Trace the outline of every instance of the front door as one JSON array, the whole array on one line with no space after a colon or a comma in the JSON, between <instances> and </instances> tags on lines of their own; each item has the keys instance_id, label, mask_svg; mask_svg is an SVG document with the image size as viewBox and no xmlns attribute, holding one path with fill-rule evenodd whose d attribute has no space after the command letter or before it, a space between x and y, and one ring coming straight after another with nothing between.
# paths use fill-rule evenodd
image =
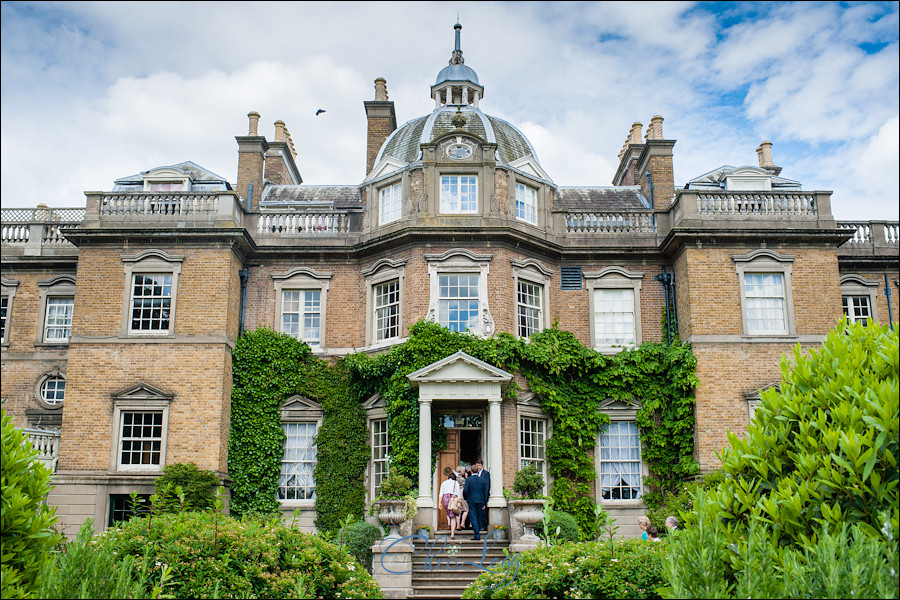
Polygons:
<instances>
[{"instance_id":1,"label":"front door","mask_svg":"<svg viewBox=\"0 0 900 600\"><path fill-rule=\"evenodd\" d=\"M460 430L456 429L451 429L447 431L448 437L447 448L438 453L437 471L438 473L438 490L447 477L445 473L447 468L455 470L459 464L460 451L459 450ZM443 504L442 498L438 498L438 529L443 529L448 527L446 513Z\"/></svg>"}]
</instances>

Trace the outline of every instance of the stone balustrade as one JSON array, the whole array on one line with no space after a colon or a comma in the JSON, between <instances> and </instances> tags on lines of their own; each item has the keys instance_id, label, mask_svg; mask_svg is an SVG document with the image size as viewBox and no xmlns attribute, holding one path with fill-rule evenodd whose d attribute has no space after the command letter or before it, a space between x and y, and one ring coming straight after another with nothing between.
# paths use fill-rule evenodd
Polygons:
<instances>
[{"instance_id":1,"label":"stone balustrade","mask_svg":"<svg viewBox=\"0 0 900 600\"><path fill-rule=\"evenodd\" d=\"M301 234L316 236L338 236L349 233L351 229L351 213L335 210L324 210L320 211L300 212L259 213L256 217L257 221L255 232L258 236L270 237L286 237Z\"/></svg>"},{"instance_id":2,"label":"stone balustrade","mask_svg":"<svg viewBox=\"0 0 900 600\"><path fill-rule=\"evenodd\" d=\"M854 235L838 249L839 254L846 255L850 254L857 255L890 253L896 255L900 247L900 222L894 221L837 221L837 228L850 232Z\"/></svg>"},{"instance_id":3,"label":"stone balustrade","mask_svg":"<svg viewBox=\"0 0 900 600\"><path fill-rule=\"evenodd\" d=\"M140 228L177 225L210 225L231 224L241 227L245 211L236 193L232 191L163 192L128 192L86 192L87 205L85 219L85 227L92 227L110 224Z\"/></svg>"},{"instance_id":4,"label":"stone balustrade","mask_svg":"<svg viewBox=\"0 0 900 600\"><path fill-rule=\"evenodd\" d=\"M720 215L757 215L766 216L797 215L817 215L816 194L808 192L701 192L696 195L697 213L703 215L711 214Z\"/></svg>"},{"instance_id":5,"label":"stone balustrade","mask_svg":"<svg viewBox=\"0 0 900 600\"><path fill-rule=\"evenodd\" d=\"M22 247L26 254L40 254L41 248L74 248L62 234L60 229L80 227L85 215L85 208L37 208L35 209L3 209L0 213L0 240L5 245Z\"/></svg>"},{"instance_id":6,"label":"stone balustrade","mask_svg":"<svg viewBox=\"0 0 900 600\"><path fill-rule=\"evenodd\" d=\"M587 234L649 233L657 233L656 218L653 213L589 213L580 212L576 213L565 213L565 227L566 233Z\"/></svg>"},{"instance_id":7,"label":"stone balustrade","mask_svg":"<svg viewBox=\"0 0 900 600\"><path fill-rule=\"evenodd\" d=\"M59 456L59 448L60 434L52 431L36 429L24 429L23 431L27 434L34 450L38 453L34 458L45 465L51 472L55 472Z\"/></svg>"},{"instance_id":8,"label":"stone balustrade","mask_svg":"<svg viewBox=\"0 0 900 600\"><path fill-rule=\"evenodd\" d=\"M831 210L830 192L824 191L796 192L774 191L733 191L679 190L669 211L672 227L710 228L776 228L780 227L818 229L832 229L836 226Z\"/></svg>"}]
</instances>

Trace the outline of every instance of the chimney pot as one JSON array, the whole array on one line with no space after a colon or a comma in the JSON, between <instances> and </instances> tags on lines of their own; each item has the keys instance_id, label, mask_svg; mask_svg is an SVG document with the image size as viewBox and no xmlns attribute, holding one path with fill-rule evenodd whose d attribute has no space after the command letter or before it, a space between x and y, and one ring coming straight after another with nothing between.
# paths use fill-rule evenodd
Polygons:
<instances>
[{"instance_id":1,"label":"chimney pot","mask_svg":"<svg viewBox=\"0 0 900 600\"><path fill-rule=\"evenodd\" d=\"M256 111L252 111L247 115L249 119L249 125L248 136L258 136L258 123L260 118L260 114Z\"/></svg>"},{"instance_id":2,"label":"chimney pot","mask_svg":"<svg viewBox=\"0 0 900 600\"><path fill-rule=\"evenodd\" d=\"M634 122L629 133L628 139L626 140L626 144L641 144L641 139L642 123L638 122Z\"/></svg>"},{"instance_id":3,"label":"chimney pot","mask_svg":"<svg viewBox=\"0 0 900 600\"><path fill-rule=\"evenodd\" d=\"M775 167L772 157L772 143L766 139L765 141L761 142L757 149L757 153L758 155L760 168L770 168Z\"/></svg>"},{"instance_id":4,"label":"chimney pot","mask_svg":"<svg viewBox=\"0 0 900 600\"><path fill-rule=\"evenodd\" d=\"M647 131L647 139L654 140L659 140L663 139L663 131L662 129L663 117L659 115L656 115L651 118L650 125Z\"/></svg>"},{"instance_id":5,"label":"chimney pot","mask_svg":"<svg viewBox=\"0 0 900 600\"><path fill-rule=\"evenodd\" d=\"M279 142L286 142L285 137L286 127L284 121L279 120L274 123L275 129L275 136L274 141Z\"/></svg>"},{"instance_id":6,"label":"chimney pot","mask_svg":"<svg viewBox=\"0 0 900 600\"><path fill-rule=\"evenodd\" d=\"M374 80L375 86L375 101L388 101L388 94L387 90L386 81L383 77L379 77Z\"/></svg>"}]
</instances>

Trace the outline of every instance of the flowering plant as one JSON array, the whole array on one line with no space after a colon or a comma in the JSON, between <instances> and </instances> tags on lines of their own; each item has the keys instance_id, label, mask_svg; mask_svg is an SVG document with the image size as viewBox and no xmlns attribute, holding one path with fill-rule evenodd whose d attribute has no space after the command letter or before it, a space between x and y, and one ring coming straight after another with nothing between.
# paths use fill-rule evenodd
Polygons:
<instances>
[{"instance_id":1,"label":"flowering plant","mask_svg":"<svg viewBox=\"0 0 900 600\"><path fill-rule=\"evenodd\" d=\"M506 530L507 528L507 526L503 525L495 525L493 526L494 530Z\"/></svg>"}]
</instances>

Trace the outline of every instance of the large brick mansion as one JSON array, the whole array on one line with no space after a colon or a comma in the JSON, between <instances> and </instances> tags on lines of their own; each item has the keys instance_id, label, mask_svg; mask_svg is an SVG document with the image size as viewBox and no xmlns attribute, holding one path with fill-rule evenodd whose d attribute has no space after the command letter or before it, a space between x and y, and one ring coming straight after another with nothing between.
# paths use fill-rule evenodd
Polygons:
<instances>
[{"instance_id":1,"label":"large brick mansion","mask_svg":"<svg viewBox=\"0 0 900 600\"><path fill-rule=\"evenodd\" d=\"M482 111L486 89L463 59L457 28L456 48L430 88L434 111L399 126L385 80L376 78L374 99L363 102L368 122L365 175L361 182L340 186L303 185L288 127L276 120L273 139L259 134L259 114L250 112L248 132L237 137L238 166L235 184L191 162L155 168L116 180L109 191L87 191L85 207L2 210L2 399L19 426L27 427L57 473L51 498L69 531L89 517L100 527L124 515L126 494L151 491L154 478L167 463L192 462L227 479L232 347L242 331L268 327L298 337L324 357L377 351L402 342L408 326L423 318L488 337L499 331L524 337L556 323L602 353L614 353L646 341L667 342L661 322L667 314L697 356L696 458L704 470L714 469L727 433L745 430L761 390L780 380L779 360L792 346L815 347L841 316L885 322L898 319L898 222L835 222L829 191L809 190L783 175L773 161L771 142L761 142L752 166L719 166L711 156L708 172L677 185L672 160L675 141L664 136L662 116L630 126L611 186L569 187L556 183L542 167L536 150L517 127ZM483 457L492 477L490 508L505 507L502 492L524 460L545 469L543 448L554 427L527 389L516 402L502 399L511 375L466 355L454 355L417 373L422 424L440 416L450 431L438 468ZM641 460L634 404L604 403L612 424L598 436L596 498L614 512L640 510L646 467ZM310 526L315 492L313 439L323 413L314 401L292 397L282 409L287 445L279 495L285 510L302 509ZM366 403L371 435L370 494L384 476L390 447L385 412L377 397ZM421 519L436 519L437 477L427 465L418 482ZM421 428L421 447L430 448L430 425Z\"/></svg>"}]
</instances>

